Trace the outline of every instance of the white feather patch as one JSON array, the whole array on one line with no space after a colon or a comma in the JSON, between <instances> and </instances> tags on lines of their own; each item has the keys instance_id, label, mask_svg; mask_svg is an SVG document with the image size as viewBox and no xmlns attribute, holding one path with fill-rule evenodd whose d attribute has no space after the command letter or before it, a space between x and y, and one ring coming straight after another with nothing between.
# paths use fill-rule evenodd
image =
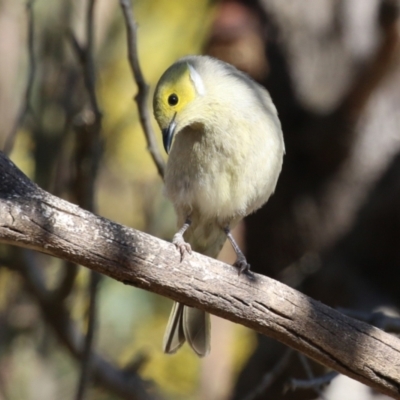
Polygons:
<instances>
[{"instance_id":1,"label":"white feather patch","mask_svg":"<svg viewBox=\"0 0 400 400\"><path fill-rule=\"evenodd\" d=\"M205 88L203 80L199 74L194 67L190 64L188 64L190 73L190 77L194 85L196 90L199 95L204 96L205 94Z\"/></svg>"}]
</instances>

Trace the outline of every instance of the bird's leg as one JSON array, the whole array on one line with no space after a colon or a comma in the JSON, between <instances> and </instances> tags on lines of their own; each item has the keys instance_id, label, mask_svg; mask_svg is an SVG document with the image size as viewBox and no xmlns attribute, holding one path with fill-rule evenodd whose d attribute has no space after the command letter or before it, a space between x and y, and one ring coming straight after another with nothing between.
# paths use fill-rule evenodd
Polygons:
<instances>
[{"instance_id":1,"label":"bird's leg","mask_svg":"<svg viewBox=\"0 0 400 400\"><path fill-rule=\"evenodd\" d=\"M189 217L188 217L185 222L183 226L181 228L173 237L172 242L177 248L180 251L181 255L181 262L183 259L185 254L187 253L191 254L192 252L191 247L189 243L185 242L183 235L190 226L192 221L191 221Z\"/></svg>"},{"instance_id":2,"label":"bird's leg","mask_svg":"<svg viewBox=\"0 0 400 400\"><path fill-rule=\"evenodd\" d=\"M224 228L224 232L225 232L237 256L237 259L233 265L239 269L239 275L250 270L250 264L248 264L246 258L236 242L230 231L230 230L229 226Z\"/></svg>"}]
</instances>

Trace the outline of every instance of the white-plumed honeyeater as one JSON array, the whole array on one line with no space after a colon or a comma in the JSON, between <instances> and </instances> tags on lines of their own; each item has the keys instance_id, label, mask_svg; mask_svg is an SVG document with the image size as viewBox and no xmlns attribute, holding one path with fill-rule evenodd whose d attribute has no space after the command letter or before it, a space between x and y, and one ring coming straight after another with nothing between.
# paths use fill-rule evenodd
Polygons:
<instances>
[{"instance_id":1,"label":"white-plumed honeyeater","mask_svg":"<svg viewBox=\"0 0 400 400\"><path fill-rule=\"evenodd\" d=\"M236 265L241 273L249 268L245 257L235 242L230 231L242 218L261 207L273 193L281 170L284 151L284 144L281 126L276 109L267 91L245 74L228 64L207 56L188 56L179 60L166 70L158 82L154 96L154 115L162 131L164 147L169 156L165 173L165 193L174 205L180 230L174 235L173 242L183 255L192 249L202 254L216 258L228 237L237 255ZM164 338L163 347L166 353L175 353L186 340L198 356L204 356L210 351L210 319L208 313L175 302L171 313Z\"/></svg>"}]
</instances>

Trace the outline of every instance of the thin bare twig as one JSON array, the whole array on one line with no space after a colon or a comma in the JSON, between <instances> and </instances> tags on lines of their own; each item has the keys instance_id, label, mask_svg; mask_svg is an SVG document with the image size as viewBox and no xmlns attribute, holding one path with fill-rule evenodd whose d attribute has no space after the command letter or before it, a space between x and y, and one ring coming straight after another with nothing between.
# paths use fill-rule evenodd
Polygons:
<instances>
[{"instance_id":1,"label":"thin bare twig","mask_svg":"<svg viewBox=\"0 0 400 400\"><path fill-rule=\"evenodd\" d=\"M30 100L33 88L36 66L34 52L34 18L33 5L35 0L28 0L26 6L28 18L28 38L27 42L28 58L28 71L27 82L23 101L14 124L10 132L7 137L4 147L4 153L8 155L10 154L13 148L16 136L16 135L26 116L31 110Z\"/></svg>"},{"instance_id":2,"label":"thin bare twig","mask_svg":"<svg viewBox=\"0 0 400 400\"><path fill-rule=\"evenodd\" d=\"M76 177L76 195L78 204L91 211L95 212L94 196L96 179L102 154L102 143L100 134L102 125L102 113L99 106L96 93L96 75L94 59L94 16L96 0L89 0L86 18L86 42L85 46L81 46L71 30L68 34L78 59L82 67L85 86L89 97L91 112L82 111L79 121L75 126L77 148L76 157L77 172ZM81 364L81 373L76 396L76 400L84 399L88 384L91 380L92 362L92 349L95 335L97 300L97 289L101 276L92 270L90 277L88 292L89 296L88 325Z\"/></svg>"},{"instance_id":3,"label":"thin bare twig","mask_svg":"<svg viewBox=\"0 0 400 400\"><path fill-rule=\"evenodd\" d=\"M331 371L324 375L317 377L309 379L294 379L294 378L290 380L289 385L292 390L301 389L314 389L318 388L319 389L324 386L327 385L335 378L340 374L335 371Z\"/></svg>"},{"instance_id":4,"label":"thin bare twig","mask_svg":"<svg viewBox=\"0 0 400 400\"><path fill-rule=\"evenodd\" d=\"M71 292L73 288L75 280L78 270L77 265L73 263L66 261L63 266L63 275L58 286L51 292L55 302L60 302L66 299Z\"/></svg>"},{"instance_id":5,"label":"thin bare twig","mask_svg":"<svg viewBox=\"0 0 400 400\"><path fill-rule=\"evenodd\" d=\"M288 348L282 356L280 360L277 362L275 366L264 375L261 381L243 400L253 400L257 398L257 397L265 392L283 372L287 366L290 359L293 353L293 350Z\"/></svg>"},{"instance_id":6,"label":"thin bare twig","mask_svg":"<svg viewBox=\"0 0 400 400\"><path fill-rule=\"evenodd\" d=\"M362 321L366 322L383 330L390 333L400 333L400 318L398 317L390 316L380 311L372 312L368 312L357 310L346 309L342 308L338 308L338 312L339 311L348 316L356 319Z\"/></svg>"},{"instance_id":7,"label":"thin bare twig","mask_svg":"<svg viewBox=\"0 0 400 400\"><path fill-rule=\"evenodd\" d=\"M152 128L149 112L147 104L149 91L149 86L145 81L140 67L137 48L137 25L134 19L131 7L130 0L120 0L120 3L124 17L127 34L128 58L133 75L138 87L138 92L134 99L135 99L138 108L140 121L146 138L148 149L152 157L161 178L164 178L165 163L159 151L154 131Z\"/></svg>"},{"instance_id":8,"label":"thin bare twig","mask_svg":"<svg viewBox=\"0 0 400 400\"><path fill-rule=\"evenodd\" d=\"M76 400L83 400L89 383L91 379L91 373L93 369L93 353L92 349L95 335L97 310L97 288L100 281L101 275L91 270L90 276L89 289L89 297L88 322L88 326L85 338L85 342L82 356L81 367L81 373L76 398Z\"/></svg>"},{"instance_id":9,"label":"thin bare twig","mask_svg":"<svg viewBox=\"0 0 400 400\"><path fill-rule=\"evenodd\" d=\"M89 3L86 20L86 37L87 39L85 55L85 62L83 63L85 84L88 92L92 109L95 114L95 120L101 120L102 114L99 107L96 94L95 83L96 79L94 59L94 16L95 6L96 0L90 0Z\"/></svg>"},{"instance_id":10,"label":"thin bare twig","mask_svg":"<svg viewBox=\"0 0 400 400\"><path fill-rule=\"evenodd\" d=\"M74 185L78 204L87 209L93 211L95 210L94 199L94 188L97 174L102 153L103 143L100 134L102 126L102 113L98 104L95 85L95 71L93 57L93 33L87 32L87 44L84 46L80 44L72 31L68 31L68 36L75 54L81 65L86 89L89 97L90 109L85 109L75 118L74 125L76 136L76 159L75 161L77 170L76 175L76 181ZM88 20L93 18L93 10L92 3L94 4L96 0L91 0L89 5L87 17L87 29L93 29L93 22Z\"/></svg>"},{"instance_id":11,"label":"thin bare twig","mask_svg":"<svg viewBox=\"0 0 400 400\"><path fill-rule=\"evenodd\" d=\"M315 378L309 362L307 358L303 354L297 353L298 357L306 373L308 379L307 380L311 382L312 380L313 382ZM314 390L319 396L319 398L324 399L324 396L321 389L321 385L313 385L309 387Z\"/></svg>"}]
</instances>

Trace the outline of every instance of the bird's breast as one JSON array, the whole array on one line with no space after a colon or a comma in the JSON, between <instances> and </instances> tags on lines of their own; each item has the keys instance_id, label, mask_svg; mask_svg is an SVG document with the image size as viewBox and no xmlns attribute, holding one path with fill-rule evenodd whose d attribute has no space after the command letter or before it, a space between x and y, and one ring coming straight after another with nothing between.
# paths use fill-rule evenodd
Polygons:
<instances>
[{"instance_id":1,"label":"bird's breast","mask_svg":"<svg viewBox=\"0 0 400 400\"><path fill-rule=\"evenodd\" d=\"M168 160L165 179L165 192L167 196L173 203L178 214L185 219L193 209L204 219L217 219L222 224L239 219L258 208L265 203L275 188L276 180L280 170L282 160L275 157L276 151L272 151L268 155L269 147L276 145L270 141L268 134L248 136L250 140L236 132L217 132L187 128L177 134Z\"/></svg>"},{"instance_id":2,"label":"bird's breast","mask_svg":"<svg viewBox=\"0 0 400 400\"><path fill-rule=\"evenodd\" d=\"M228 159L233 157L222 144L210 139L204 131L186 130L178 134L174 142L167 165L165 180L165 190L167 197L171 199L177 209L197 209L202 216L212 218L232 213L231 206L232 191L234 183L237 179L237 173L229 166Z\"/></svg>"}]
</instances>

